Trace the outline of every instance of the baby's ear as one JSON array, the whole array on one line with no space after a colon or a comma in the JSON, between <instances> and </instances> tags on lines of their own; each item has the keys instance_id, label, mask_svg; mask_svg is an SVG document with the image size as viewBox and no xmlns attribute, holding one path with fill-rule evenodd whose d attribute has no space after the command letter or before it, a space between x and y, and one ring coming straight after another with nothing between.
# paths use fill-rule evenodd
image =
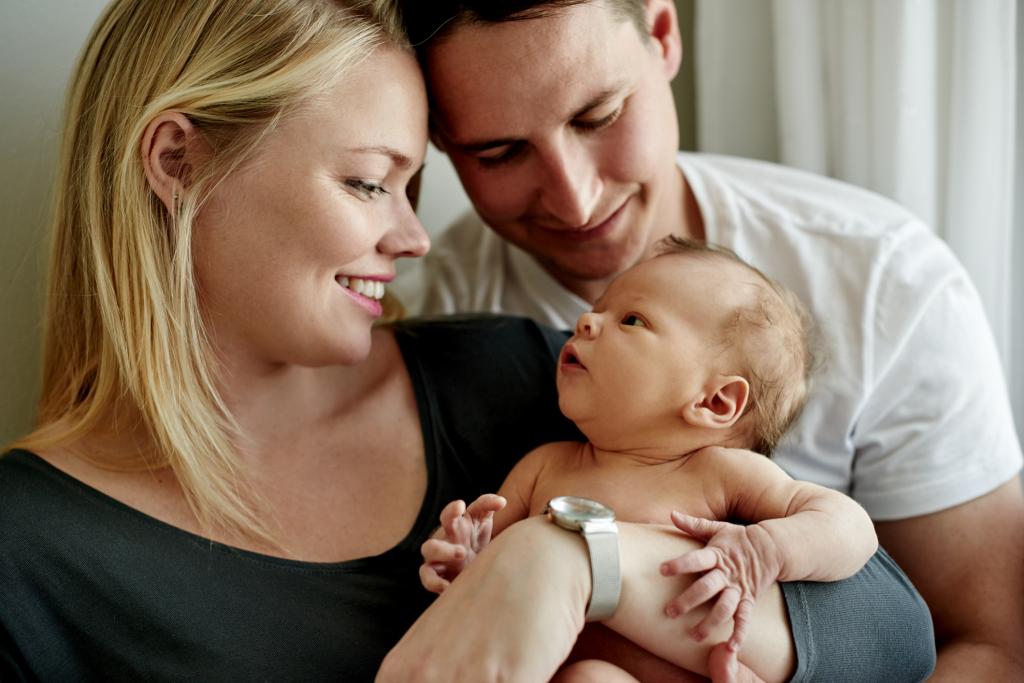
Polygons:
<instances>
[{"instance_id":1,"label":"baby's ear","mask_svg":"<svg viewBox=\"0 0 1024 683\"><path fill-rule=\"evenodd\" d=\"M735 425L743 413L748 401L750 390L748 381L740 376L720 376L710 380L705 386L703 393L684 407L683 417L691 426L712 429L727 429Z\"/></svg>"}]
</instances>

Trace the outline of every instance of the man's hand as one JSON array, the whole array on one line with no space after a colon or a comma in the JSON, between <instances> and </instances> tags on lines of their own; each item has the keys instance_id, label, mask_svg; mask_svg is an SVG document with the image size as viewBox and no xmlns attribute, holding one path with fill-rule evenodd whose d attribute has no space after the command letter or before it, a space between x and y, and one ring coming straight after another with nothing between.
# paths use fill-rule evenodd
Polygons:
<instances>
[{"instance_id":1,"label":"man's hand","mask_svg":"<svg viewBox=\"0 0 1024 683\"><path fill-rule=\"evenodd\" d=\"M437 534L443 533L444 538L437 537L427 540L420 549L425 561L419 571L421 581L426 590L441 594L490 541L494 513L505 507L507 501L503 497L493 494L484 494L467 507L462 500L453 501L443 509L440 516L441 528Z\"/></svg>"},{"instance_id":2,"label":"man's hand","mask_svg":"<svg viewBox=\"0 0 1024 683\"><path fill-rule=\"evenodd\" d=\"M710 631L733 619L734 630L726 646L734 654L739 651L748 630L755 601L779 576L782 568L781 555L771 536L757 525L746 526L699 518L673 511L671 518L677 528L692 537L706 543L705 547L665 562L661 566L661 573L666 576L700 572L707 572L666 607L666 614L673 618L685 614L694 608L717 597L711 610L690 632L697 641L703 640Z\"/></svg>"}]
</instances>

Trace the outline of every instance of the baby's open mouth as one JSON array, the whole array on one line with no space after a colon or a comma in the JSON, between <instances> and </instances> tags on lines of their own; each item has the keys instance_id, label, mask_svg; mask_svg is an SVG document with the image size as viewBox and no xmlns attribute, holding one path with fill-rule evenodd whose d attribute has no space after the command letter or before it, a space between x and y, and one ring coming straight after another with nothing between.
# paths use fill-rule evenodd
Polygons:
<instances>
[{"instance_id":1,"label":"baby's open mouth","mask_svg":"<svg viewBox=\"0 0 1024 683\"><path fill-rule=\"evenodd\" d=\"M572 345L567 344L563 350L561 363L564 365L577 367L582 369L586 369L585 365L583 364Z\"/></svg>"}]
</instances>

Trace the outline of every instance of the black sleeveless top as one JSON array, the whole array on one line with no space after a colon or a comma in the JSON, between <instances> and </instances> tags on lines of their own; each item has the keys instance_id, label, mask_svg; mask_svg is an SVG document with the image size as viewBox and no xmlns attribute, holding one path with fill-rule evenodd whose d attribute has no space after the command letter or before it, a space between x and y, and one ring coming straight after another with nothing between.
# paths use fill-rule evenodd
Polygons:
<instances>
[{"instance_id":1,"label":"black sleeveless top","mask_svg":"<svg viewBox=\"0 0 1024 683\"><path fill-rule=\"evenodd\" d=\"M581 438L558 410L554 379L557 353L567 336L518 317L474 317L399 323L394 331L411 377L422 424L428 480L425 499L411 533L396 546L381 555L339 563L310 563L275 558L215 543L156 520L89 487L26 451L13 451L0 458L0 680L89 681L93 680L218 681L371 681L383 657L434 597L421 588L417 573L421 561L419 547L436 526L440 509L450 500L496 490L517 459L543 442Z\"/></svg>"}]
</instances>

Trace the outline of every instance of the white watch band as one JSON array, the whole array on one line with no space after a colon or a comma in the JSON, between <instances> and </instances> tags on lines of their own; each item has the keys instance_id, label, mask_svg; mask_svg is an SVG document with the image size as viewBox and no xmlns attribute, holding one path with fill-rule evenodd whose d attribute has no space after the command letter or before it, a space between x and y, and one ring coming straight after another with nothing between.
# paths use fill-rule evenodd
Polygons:
<instances>
[{"instance_id":1,"label":"white watch band","mask_svg":"<svg viewBox=\"0 0 1024 683\"><path fill-rule=\"evenodd\" d=\"M618 529L614 521L594 521L583 522L580 531L588 546L590 557L592 580L592 592L586 613L586 621L600 621L611 617L616 610L619 600L621 583L619 558Z\"/></svg>"}]
</instances>

